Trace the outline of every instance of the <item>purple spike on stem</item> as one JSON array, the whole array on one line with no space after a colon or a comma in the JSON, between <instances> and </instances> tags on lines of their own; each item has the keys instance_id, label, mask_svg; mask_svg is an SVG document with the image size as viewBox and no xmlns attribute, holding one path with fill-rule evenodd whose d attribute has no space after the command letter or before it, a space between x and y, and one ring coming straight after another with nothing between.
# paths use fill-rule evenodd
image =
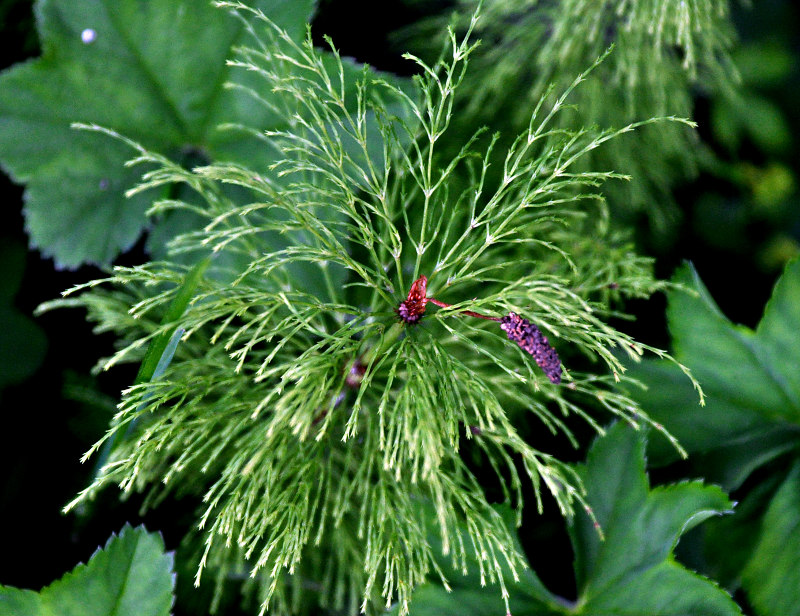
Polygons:
<instances>
[{"instance_id":1,"label":"purple spike on stem","mask_svg":"<svg viewBox=\"0 0 800 616\"><path fill-rule=\"evenodd\" d=\"M536 362L551 382L557 384L561 382L562 369L560 360L556 351L549 343L547 337L542 334L538 327L527 320L512 312L500 320L502 329L506 332L509 339L517 343L523 350L532 355Z\"/></svg>"}]
</instances>

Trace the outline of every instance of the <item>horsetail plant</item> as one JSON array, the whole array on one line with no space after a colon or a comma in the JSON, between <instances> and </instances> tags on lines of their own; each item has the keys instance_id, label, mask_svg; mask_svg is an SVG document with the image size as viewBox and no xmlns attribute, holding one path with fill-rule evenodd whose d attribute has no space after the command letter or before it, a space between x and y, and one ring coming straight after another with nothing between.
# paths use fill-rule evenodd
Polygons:
<instances>
[{"instance_id":1,"label":"horsetail plant","mask_svg":"<svg viewBox=\"0 0 800 616\"><path fill-rule=\"evenodd\" d=\"M116 443L93 483L67 506L68 511L112 483L125 493L147 490L146 508L170 494L202 493L198 524L203 544L196 581L210 568L219 582L245 569L258 589L262 613L296 613L304 587L318 589L320 604L374 613L396 602L406 615L411 591L431 574L444 578L427 537L435 532L456 569L466 570L469 554L477 557L483 582L498 584L507 608L507 585L524 565L511 534L458 449L468 439L494 472L520 523L524 481L532 485L540 511L546 489L565 516L585 505L583 486L572 467L523 440L517 427L529 421L576 442L567 420L576 415L600 431L608 412L638 426L652 422L615 383L625 378L622 354L637 358L647 351L665 356L607 324L620 298L649 296L663 285L652 277L650 261L635 254L626 238L614 231L594 190L617 172L571 172L573 163L606 141L635 128L568 131L550 128L584 73L547 109L542 102L532 111L528 128L503 154L472 137L450 161L439 156L440 143L462 138L448 133L454 96L466 72L475 17L462 40L450 31L448 48L435 66L408 55L420 70L412 94L362 73L355 88L346 87L347 64L335 53L330 63L311 44L297 44L264 15L238 2L219 2L245 22L253 42L239 49L230 66L257 74L264 88L248 90L291 128L260 135L282 157L269 174L222 162L188 170L106 128L83 126L124 140L139 152L131 163L151 166L132 193L178 183L192 189L194 198L155 201L151 215L185 211L204 219L202 225L173 239L168 259L135 267L116 267L109 277L69 290L68 297L44 306L83 306L100 329L117 332L122 347L99 367L141 361L148 346L184 332L167 368L124 391L110 430L86 455L87 459L108 441ZM194 295L178 315L170 307L190 277ZM502 179L492 186L486 181L488 165L502 165ZM441 299L470 299L452 304L427 297L429 285ZM428 300L440 307L422 317ZM563 364L548 339L557 342ZM202 276L190 264L202 262Z\"/></svg>"}]
</instances>

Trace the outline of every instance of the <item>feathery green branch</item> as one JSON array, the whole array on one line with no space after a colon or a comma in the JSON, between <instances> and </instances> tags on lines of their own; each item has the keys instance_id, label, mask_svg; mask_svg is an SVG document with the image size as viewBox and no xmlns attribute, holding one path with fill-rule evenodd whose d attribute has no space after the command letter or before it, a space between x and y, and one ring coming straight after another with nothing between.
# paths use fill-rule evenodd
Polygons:
<instances>
[{"instance_id":1,"label":"feathery green branch","mask_svg":"<svg viewBox=\"0 0 800 616\"><path fill-rule=\"evenodd\" d=\"M260 588L263 609L291 610L297 576L318 581L322 602L340 606L360 601L363 611L398 602L404 615L413 587L438 570L427 539L422 504L431 502L444 548L458 565L474 552L485 580L499 583L503 592L525 562L458 448L466 437L481 451L519 517L523 508L522 481L531 481L541 510L541 489L549 490L564 515L585 504L583 486L571 468L525 442L513 423L528 414L546 429L573 438L564 417L576 414L601 431L592 413L599 407L638 426L649 419L614 383L625 371L616 354L664 353L641 344L605 323L619 297L644 297L661 288L644 260L607 227L605 205L590 193L617 172L575 172L575 164L595 148L643 123L612 131L559 129L556 120L585 72L549 107L544 98L531 114L529 127L502 155L502 179L493 183L486 174L497 154L494 144L478 152L471 140L449 161L438 148L453 118L453 101L475 44L450 32L447 58L432 66L410 56L420 69L416 97L363 74L354 91L346 89L341 59L326 63L309 38L300 46L260 13L237 1L218 3L238 13L256 38L230 64L262 76L264 88L251 93L290 123L291 130L267 133L263 139L283 156L268 176L228 163L187 170L130 142L139 153L132 163L152 165L137 190L180 181L194 190L200 202L162 201L153 211L189 210L205 218L205 227L174 239L172 255L215 256L178 321L184 335L165 374L125 390L110 431L86 456L131 427L97 478L67 509L112 483L124 491L149 490L149 504L172 493L203 492L200 523L204 545L196 582L207 565L216 567L220 580L246 563ZM189 268L169 260L133 268L117 267L109 278L74 289L81 293L54 304L85 307L99 329L117 332L121 349L101 366L141 361L146 345L176 328L176 321L161 319L180 292ZM566 357L595 359L599 375L566 368L565 385L552 385L529 356L508 341L496 323L454 316L473 308L498 315L514 311L535 321ZM454 306L428 312L419 327L400 325L394 312L416 276L430 274L432 292ZM471 544L462 543L458 530L465 524ZM236 201L229 187L248 197Z\"/></svg>"}]
</instances>

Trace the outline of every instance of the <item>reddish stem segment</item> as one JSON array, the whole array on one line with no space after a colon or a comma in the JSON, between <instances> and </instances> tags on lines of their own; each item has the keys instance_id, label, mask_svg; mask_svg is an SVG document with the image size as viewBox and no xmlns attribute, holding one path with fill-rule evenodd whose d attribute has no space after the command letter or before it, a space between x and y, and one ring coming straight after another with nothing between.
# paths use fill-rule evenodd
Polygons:
<instances>
[{"instance_id":1,"label":"reddish stem segment","mask_svg":"<svg viewBox=\"0 0 800 616\"><path fill-rule=\"evenodd\" d=\"M494 317L468 310L466 310L457 314L464 315L498 322L502 321L500 317ZM429 302L442 308L447 308L452 306L452 304L445 303L430 297L425 298Z\"/></svg>"},{"instance_id":2,"label":"reddish stem segment","mask_svg":"<svg viewBox=\"0 0 800 616\"><path fill-rule=\"evenodd\" d=\"M451 307L452 305L427 296L427 280L426 276L422 275L413 283L406 300L402 301L398 307L397 312L398 316L404 321L409 324L417 324L424 314L428 302L443 308ZM501 318L486 315L472 311L467 310L458 314L499 322Z\"/></svg>"},{"instance_id":3,"label":"reddish stem segment","mask_svg":"<svg viewBox=\"0 0 800 616\"><path fill-rule=\"evenodd\" d=\"M417 324L424 314L428 300L426 296L427 290L427 277L423 275L412 284L407 299L400 303L397 310L397 314L402 320L408 324Z\"/></svg>"}]
</instances>

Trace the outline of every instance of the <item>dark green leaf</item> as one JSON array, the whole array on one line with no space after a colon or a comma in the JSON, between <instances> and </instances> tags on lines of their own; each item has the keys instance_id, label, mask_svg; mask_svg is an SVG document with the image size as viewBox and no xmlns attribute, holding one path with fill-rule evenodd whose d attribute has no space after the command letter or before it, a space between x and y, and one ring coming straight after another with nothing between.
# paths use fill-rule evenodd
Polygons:
<instances>
[{"instance_id":1,"label":"dark green leaf","mask_svg":"<svg viewBox=\"0 0 800 616\"><path fill-rule=\"evenodd\" d=\"M743 571L743 585L758 614L764 616L800 616L800 463L796 463L773 498L764 518L760 538L749 562Z\"/></svg>"},{"instance_id":2,"label":"dark green leaf","mask_svg":"<svg viewBox=\"0 0 800 616\"><path fill-rule=\"evenodd\" d=\"M779 475L772 475L753 488L736 506L735 515L718 518L710 521L702 527L703 541L702 570L731 592L741 585L741 571L750 558L759 538L764 512L770 500L783 478Z\"/></svg>"},{"instance_id":3,"label":"dark green leaf","mask_svg":"<svg viewBox=\"0 0 800 616\"><path fill-rule=\"evenodd\" d=\"M800 259L788 265L774 292L756 332L735 325L722 315L693 269L688 266L679 271L674 280L694 289L695 295L676 290L669 295L669 319L677 358L692 369L707 394L707 406L701 407L691 400L691 388L679 380L677 370L663 362L647 362L632 368L631 373L647 385L649 390L636 394L649 414L666 426L704 469L704 475L730 488L738 487L754 469L783 454L800 446L800 378L795 367L800 363L800 347L797 343L800 330ZM666 461L670 454L663 448L654 452L657 461Z\"/></svg>"},{"instance_id":4,"label":"dark green leaf","mask_svg":"<svg viewBox=\"0 0 800 616\"><path fill-rule=\"evenodd\" d=\"M21 243L3 238L2 245L0 245L0 301L9 301L17 294L22 280L25 268L26 252L24 247Z\"/></svg>"},{"instance_id":5,"label":"dark green leaf","mask_svg":"<svg viewBox=\"0 0 800 616\"><path fill-rule=\"evenodd\" d=\"M163 375L171 362L180 341L186 330L180 327L173 330L153 371L152 378L157 379Z\"/></svg>"},{"instance_id":6,"label":"dark green leaf","mask_svg":"<svg viewBox=\"0 0 800 616\"><path fill-rule=\"evenodd\" d=\"M751 472L763 464L797 447L797 436L782 424L772 424L759 420L757 416L743 411L734 400L728 401L712 394L707 400L706 406L699 406L696 392L681 371L673 363L647 361L632 368L631 375L647 384L649 390L635 394L652 417L664 424L690 454L695 465L703 470L704 476L731 489L741 485ZM650 462L655 465L662 465L674 461L678 456L673 444L658 435L654 435L649 446Z\"/></svg>"},{"instance_id":7,"label":"dark green leaf","mask_svg":"<svg viewBox=\"0 0 800 616\"><path fill-rule=\"evenodd\" d=\"M47 340L41 328L30 318L18 311L8 306L0 306L0 388L10 384L20 382L35 372L43 361L47 346Z\"/></svg>"},{"instance_id":8,"label":"dark green leaf","mask_svg":"<svg viewBox=\"0 0 800 616\"><path fill-rule=\"evenodd\" d=\"M261 129L273 126L277 119L261 105L239 91L222 87L230 77L225 62L245 34L244 24L206 2L111 0L42 0L36 6L38 27L43 46L42 58L8 69L0 78L0 160L16 181L26 184L26 220L32 243L63 266L72 267L84 262L105 263L135 242L145 225L144 212L153 195L141 194L127 201L122 194L138 180L141 170L122 167L132 151L99 135L71 130L70 125L75 120L107 126L154 150L180 156L188 152L202 152L206 158L243 160L260 168L270 162L262 140L215 129L221 122L242 123ZM252 4L268 14L298 37L313 8L312 0L291 3L258 0Z\"/></svg>"},{"instance_id":9,"label":"dark green leaf","mask_svg":"<svg viewBox=\"0 0 800 616\"><path fill-rule=\"evenodd\" d=\"M13 304L13 300L18 290L25 267L25 248L20 244L10 242L0 247L0 390L7 385L21 381L33 373L43 361L47 346L47 339L42 329L31 319L16 308Z\"/></svg>"},{"instance_id":10,"label":"dark green leaf","mask_svg":"<svg viewBox=\"0 0 800 616\"><path fill-rule=\"evenodd\" d=\"M112 536L102 550L98 550L85 565L79 565L71 572L38 593L32 591L0 586L0 613L18 616L167 616L172 606L174 581L172 552L165 555L163 541L158 534L148 532L142 527L133 528L126 526L118 536Z\"/></svg>"},{"instance_id":11,"label":"dark green leaf","mask_svg":"<svg viewBox=\"0 0 800 616\"><path fill-rule=\"evenodd\" d=\"M679 359L691 367L709 395L707 408L687 403L687 389L673 380L674 371L659 361L634 368L633 373L649 385L649 390L639 396L646 410L677 436L702 472L732 488L740 486L754 470L790 452L795 454L800 446L800 377L795 369L800 359L797 336L800 329L800 260L790 262L775 288L756 331L734 325L721 314L692 268L686 267L675 278L698 293L694 296L674 290L670 297L670 323ZM766 508L779 476L766 476L751 490L737 516L713 526L706 538L708 560L720 579L735 586L740 578L759 614L793 614L798 598L790 593L800 582L797 556L800 548L791 538L797 527L797 467Z\"/></svg>"}]
</instances>

